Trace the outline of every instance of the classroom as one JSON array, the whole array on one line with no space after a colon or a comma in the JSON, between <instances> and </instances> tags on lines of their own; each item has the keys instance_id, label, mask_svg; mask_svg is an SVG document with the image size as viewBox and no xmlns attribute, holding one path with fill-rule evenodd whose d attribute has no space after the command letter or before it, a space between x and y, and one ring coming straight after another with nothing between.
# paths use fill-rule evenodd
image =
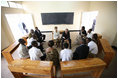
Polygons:
<instances>
[{"instance_id":1,"label":"classroom","mask_svg":"<svg viewBox=\"0 0 118 79\"><path fill-rule=\"evenodd\" d=\"M1 1L1 78L117 78L117 1Z\"/></svg>"}]
</instances>

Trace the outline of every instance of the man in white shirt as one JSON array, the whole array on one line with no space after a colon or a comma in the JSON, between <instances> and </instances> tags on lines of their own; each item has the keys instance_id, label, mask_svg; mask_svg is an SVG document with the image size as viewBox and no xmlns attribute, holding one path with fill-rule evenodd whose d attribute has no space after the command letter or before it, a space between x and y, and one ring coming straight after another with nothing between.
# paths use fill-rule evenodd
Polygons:
<instances>
[{"instance_id":1,"label":"man in white shirt","mask_svg":"<svg viewBox=\"0 0 118 79\"><path fill-rule=\"evenodd\" d=\"M53 37L56 42L57 47L60 46L60 34L57 27L55 27L55 29L53 33Z\"/></svg>"},{"instance_id":2,"label":"man in white shirt","mask_svg":"<svg viewBox=\"0 0 118 79\"><path fill-rule=\"evenodd\" d=\"M37 41L37 42L39 47L40 45L40 44L37 40L36 37L36 35L31 36L33 37L27 39L27 45L28 49L32 48L32 44L31 46L32 41ZM41 50L43 50L42 48Z\"/></svg>"},{"instance_id":3,"label":"man in white shirt","mask_svg":"<svg viewBox=\"0 0 118 79\"><path fill-rule=\"evenodd\" d=\"M68 43L64 43L64 48L65 49L61 50L60 55L60 59L62 59L62 61L68 61L72 60L73 55L72 50L68 49Z\"/></svg>"},{"instance_id":4,"label":"man in white shirt","mask_svg":"<svg viewBox=\"0 0 118 79\"><path fill-rule=\"evenodd\" d=\"M93 36L92 29L89 29L88 31L87 38L91 38L92 40L92 34Z\"/></svg>"},{"instance_id":5,"label":"man in white shirt","mask_svg":"<svg viewBox=\"0 0 118 79\"><path fill-rule=\"evenodd\" d=\"M93 41L92 42L91 38L87 38L86 41L88 43L89 49L89 53L90 51L89 56L92 57L96 57L96 56L98 52L98 48L97 44Z\"/></svg>"},{"instance_id":6,"label":"man in white shirt","mask_svg":"<svg viewBox=\"0 0 118 79\"><path fill-rule=\"evenodd\" d=\"M38 45L36 41L32 41L32 47L29 51L30 59L33 60L41 60L40 56L41 58L43 55L40 49L37 48Z\"/></svg>"}]
</instances>

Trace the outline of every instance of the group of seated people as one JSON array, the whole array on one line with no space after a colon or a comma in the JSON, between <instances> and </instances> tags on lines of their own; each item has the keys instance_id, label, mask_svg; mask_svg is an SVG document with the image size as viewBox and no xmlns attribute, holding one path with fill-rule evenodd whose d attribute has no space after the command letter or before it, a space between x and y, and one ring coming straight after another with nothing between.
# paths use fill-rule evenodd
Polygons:
<instances>
[{"instance_id":1,"label":"group of seated people","mask_svg":"<svg viewBox=\"0 0 118 79\"><path fill-rule=\"evenodd\" d=\"M48 41L48 45L49 47L44 51L43 45L42 42L44 42L45 36L46 35L41 34L40 30L36 27L35 30L36 31L32 30L31 29L31 33L30 33L28 38L27 40L28 44L26 45L25 46L26 41L25 43L24 39L20 39L18 40L20 44L19 48L19 52L18 53L20 58L23 59L30 58L32 60L42 60L53 61L53 65L54 64L56 68L58 68L60 64L60 60L62 61L66 61L75 60L84 59L88 57L96 57L96 56L98 52L97 39L98 39L97 34L92 34L92 29L90 29L88 30L88 34L87 34L84 26L83 26L80 33L79 34L81 38L80 41L80 45L76 48L74 52L72 52L71 47L71 42L69 30L67 28L62 34L61 40L61 44L62 50L61 49L60 54L59 52L54 46L54 41L55 39L58 44L60 40L59 35L59 30L58 32L57 27L55 27L54 36L54 40L52 40ZM66 40L68 41L65 41Z\"/></svg>"}]
</instances>

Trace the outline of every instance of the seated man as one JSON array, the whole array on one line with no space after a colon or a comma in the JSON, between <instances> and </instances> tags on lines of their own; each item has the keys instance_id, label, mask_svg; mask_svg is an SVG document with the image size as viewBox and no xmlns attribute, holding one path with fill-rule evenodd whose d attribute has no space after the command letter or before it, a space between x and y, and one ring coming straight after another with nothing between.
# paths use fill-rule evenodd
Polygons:
<instances>
[{"instance_id":1,"label":"seated man","mask_svg":"<svg viewBox=\"0 0 118 79\"><path fill-rule=\"evenodd\" d=\"M98 49L97 45L93 40L92 42L91 38L87 38L86 40L88 44L89 48L89 53L90 51L89 56L90 57L96 57L97 53L98 53Z\"/></svg>"},{"instance_id":2,"label":"seated man","mask_svg":"<svg viewBox=\"0 0 118 79\"><path fill-rule=\"evenodd\" d=\"M28 49L32 48L32 44L31 46L32 41L37 41L38 45L38 47L43 53L43 48L44 50L42 43L38 42L36 38L36 35L33 35L30 39L28 38L27 40L28 44L27 45Z\"/></svg>"},{"instance_id":3,"label":"seated man","mask_svg":"<svg viewBox=\"0 0 118 79\"><path fill-rule=\"evenodd\" d=\"M85 28L85 26L82 26L81 31L80 29L79 34L76 38L75 43L76 44L80 45L80 43L81 41L79 40L84 39L85 39L87 34Z\"/></svg>"},{"instance_id":4,"label":"seated man","mask_svg":"<svg viewBox=\"0 0 118 79\"><path fill-rule=\"evenodd\" d=\"M32 43L32 48L30 49L29 50L30 59L33 60L41 60L41 58L43 55L43 54L40 49L36 48L38 47L38 45L36 41L32 41L31 45Z\"/></svg>"},{"instance_id":5,"label":"seated man","mask_svg":"<svg viewBox=\"0 0 118 79\"><path fill-rule=\"evenodd\" d=\"M61 39L62 40L61 43L61 47L63 50L63 45L64 41L69 42L69 47L71 50L71 44L70 33L67 28L63 33Z\"/></svg>"},{"instance_id":6,"label":"seated man","mask_svg":"<svg viewBox=\"0 0 118 79\"><path fill-rule=\"evenodd\" d=\"M21 59L24 59L29 57L28 48L26 47L24 39L20 39L18 40L20 44L18 50L18 54Z\"/></svg>"},{"instance_id":7,"label":"seated man","mask_svg":"<svg viewBox=\"0 0 118 79\"><path fill-rule=\"evenodd\" d=\"M86 40L84 39L82 39L80 43L82 44L80 46L76 48L75 52L73 54L73 60L75 60L84 59L88 57L89 49L89 48L86 44Z\"/></svg>"},{"instance_id":8,"label":"seated man","mask_svg":"<svg viewBox=\"0 0 118 79\"><path fill-rule=\"evenodd\" d=\"M61 50L60 55L60 59L62 59L62 61L68 61L72 60L73 55L72 50L68 49L68 43L64 43L64 48L65 49Z\"/></svg>"},{"instance_id":9,"label":"seated man","mask_svg":"<svg viewBox=\"0 0 118 79\"><path fill-rule=\"evenodd\" d=\"M55 33L53 35L54 41L56 41L57 48L59 45L60 47L60 32L59 32L57 27L53 28L55 29L53 33Z\"/></svg>"},{"instance_id":10,"label":"seated man","mask_svg":"<svg viewBox=\"0 0 118 79\"><path fill-rule=\"evenodd\" d=\"M35 33L33 29L31 29L28 37L29 39L34 36L32 35L35 35Z\"/></svg>"},{"instance_id":11,"label":"seated man","mask_svg":"<svg viewBox=\"0 0 118 79\"><path fill-rule=\"evenodd\" d=\"M92 40L92 34L93 36L92 31L92 29L89 29L88 31L87 38L91 38Z\"/></svg>"},{"instance_id":12,"label":"seated man","mask_svg":"<svg viewBox=\"0 0 118 79\"><path fill-rule=\"evenodd\" d=\"M82 26L81 31L80 33L81 37L85 37L87 34L84 26Z\"/></svg>"},{"instance_id":13,"label":"seated man","mask_svg":"<svg viewBox=\"0 0 118 79\"><path fill-rule=\"evenodd\" d=\"M45 35L41 34L40 29L39 31L38 27L35 27L35 33L38 39L38 42L41 42L39 43L44 42L45 38Z\"/></svg>"}]
</instances>

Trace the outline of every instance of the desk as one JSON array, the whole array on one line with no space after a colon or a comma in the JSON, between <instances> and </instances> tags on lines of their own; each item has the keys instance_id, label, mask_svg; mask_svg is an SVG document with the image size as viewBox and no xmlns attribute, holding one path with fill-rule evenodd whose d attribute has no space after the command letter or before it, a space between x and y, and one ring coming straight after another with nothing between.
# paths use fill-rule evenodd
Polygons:
<instances>
[{"instance_id":1,"label":"desk","mask_svg":"<svg viewBox=\"0 0 118 79\"><path fill-rule=\"evenodd\" d=\"M72 74L82 72L86 72L91 71L91 75L94 77L100 77L100 76L104 69L106 64L105 62L98 58L90 58L86 59L78 60L67 61L61 62L61 74L63 78L64 76L64 74Z\"/></svg>"},{"instance_id":2,"label":"desk","mask_svg":"<svg viewBox=\"0 0 118 79\"><path fill-rule=\"evenodd\" d=\"M17 75L19 74L13 74L16 73L30 73L35 74L46 75L50 75L47 77L53 77L53 62L49 61L33 61L29 59L25 59L27 60L15 60L9 63L8 66L8 67L14 76L14 77L18 78L16 77L20 77L20 78L22 77Z\"/></svg>"}]
</instances>

